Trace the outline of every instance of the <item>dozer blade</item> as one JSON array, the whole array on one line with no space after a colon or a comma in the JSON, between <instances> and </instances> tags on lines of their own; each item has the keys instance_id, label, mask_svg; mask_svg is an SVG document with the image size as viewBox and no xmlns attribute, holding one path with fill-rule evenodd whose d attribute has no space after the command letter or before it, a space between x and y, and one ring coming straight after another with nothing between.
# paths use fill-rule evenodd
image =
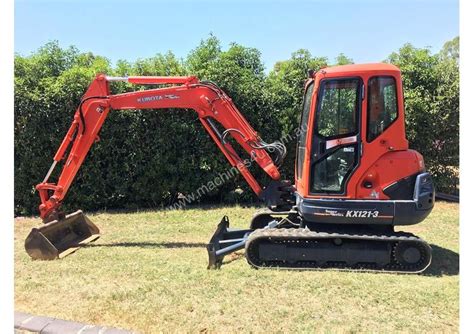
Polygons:
<instances>
[{"instance_id":1,"label":"dozer blade","mask_svg":"<svg viewBox=\"0 0 474 334\"><path fill-rule=\"evenodd\" d=\"M224 216L218 226L207 247L208 255L209 256L208 269L219 269L223 262L223 258L227 255L233 252L244 248L248 235L253 231L250 229L237 229L229 228L229 220L227 216Z\"/></svg>"},{"instance_id":2,"label":"dozer blade","mask_svg":"<svg viewBox=\"0 0 474 334\"><path fill-rule=\"evenodd\" d=\"M25 247L26 251L32 259L51 260L62 258L70 254L83 245L93 241L100 237L100 232L97 226L86 217L81 210L79 210L66 216L62 219L52 221L38 228L33 228L25 240Z\"/></svg>"}]
</instances>

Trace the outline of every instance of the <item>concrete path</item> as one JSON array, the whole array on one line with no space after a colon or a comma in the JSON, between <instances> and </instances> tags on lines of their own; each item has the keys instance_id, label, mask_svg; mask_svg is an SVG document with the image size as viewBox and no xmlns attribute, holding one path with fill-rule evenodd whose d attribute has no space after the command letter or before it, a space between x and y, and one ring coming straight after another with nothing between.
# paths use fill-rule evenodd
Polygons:
<instances>
[{"instance_id":1,"label":"concrete path","mask_svg":"<svg viewBox=\"0 0 474 334\"><path fill-rule=\"evenodd\" d=\"M91 325L77 322L63 320L49 317L37 316L21 312L15 312L14 317L14 323L15 333L26 333L23 331L45 334L124 334L130 334L134 332L113 328L102 326Z\"/></svg>"}]
</instances>

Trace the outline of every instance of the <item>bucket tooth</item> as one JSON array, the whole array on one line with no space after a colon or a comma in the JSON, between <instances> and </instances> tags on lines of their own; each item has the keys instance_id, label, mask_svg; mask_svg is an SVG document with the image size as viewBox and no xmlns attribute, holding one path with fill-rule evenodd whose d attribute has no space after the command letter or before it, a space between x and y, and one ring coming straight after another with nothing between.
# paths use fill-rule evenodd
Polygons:
<instances>
[{"instance_id":1,"label":"bucket tooth","mask_svg":"<svg viewBox=\"0 0 474 334\"><path fill-rule=\"evenodd\" d=\"M52 260L62 258L70 254L82 246L99 238L100 234L98 227L80 210L66 216L62 219L52 221L38 228L33 228L25 240L25 249L31 258L43 260Z\"/></svg>"}]
</instances>

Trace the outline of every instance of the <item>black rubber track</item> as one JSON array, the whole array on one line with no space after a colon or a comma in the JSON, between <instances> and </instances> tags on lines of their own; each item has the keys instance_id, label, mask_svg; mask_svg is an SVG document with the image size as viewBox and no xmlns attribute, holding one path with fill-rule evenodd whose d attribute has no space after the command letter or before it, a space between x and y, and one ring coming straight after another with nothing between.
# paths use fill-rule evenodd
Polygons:
<instances>
[{"instance_id":1,"label":"black rubber track","mask_svg":"<svg viewBox=\"0 0 474 334\"><path fill-rule=\"evenodd\" d=\"M250 235L246 245L245 252L248 263L255 268L262 268L275 267L287 269L343 269L367 271L397 272L408 273L419 273L425 270L431 263L431 247L423 240L409 233L403 232L395 232L384 235L372 235L317 232L302 228L268 228L257 230ZM388 263L366 262L353 264L353 260L341 261L339 256L338 261L326 261L320 263L303 258L297 260L287 261L281 259L275 260L262 260L259 255L263 247L285 244L285 251L292 247L305 248L304 255L310 254L312 246L315 253L319 250L315 248L319 242L326 241L331 240L336 244L349 241L362 243L369 253L372 245L378 242L378 245L386 243ZM400 252L406 249L406 244L411 246L411 254L415 253L415 256L411 255L412 263L406 262Z\"/></svg>"}]
</instances>

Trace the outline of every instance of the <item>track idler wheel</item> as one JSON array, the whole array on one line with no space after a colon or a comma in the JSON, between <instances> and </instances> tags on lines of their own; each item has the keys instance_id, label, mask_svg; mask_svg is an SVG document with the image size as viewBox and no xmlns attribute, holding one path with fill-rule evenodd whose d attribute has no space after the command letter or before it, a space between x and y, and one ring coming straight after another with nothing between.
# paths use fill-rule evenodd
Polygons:
<instances>
[{"instance_id":1,"label":"track idler wheel","mask_svg":"<svg viewBox=\"0 0 474 334\"><path fill-rule=\"evenodd\" d=\"M419 242L407 241L401 241L396 244L393 251L396 262L402 266L407 267L416 267L426 260L426 257L429 255Z\"/></svg>"}]
</instances>

